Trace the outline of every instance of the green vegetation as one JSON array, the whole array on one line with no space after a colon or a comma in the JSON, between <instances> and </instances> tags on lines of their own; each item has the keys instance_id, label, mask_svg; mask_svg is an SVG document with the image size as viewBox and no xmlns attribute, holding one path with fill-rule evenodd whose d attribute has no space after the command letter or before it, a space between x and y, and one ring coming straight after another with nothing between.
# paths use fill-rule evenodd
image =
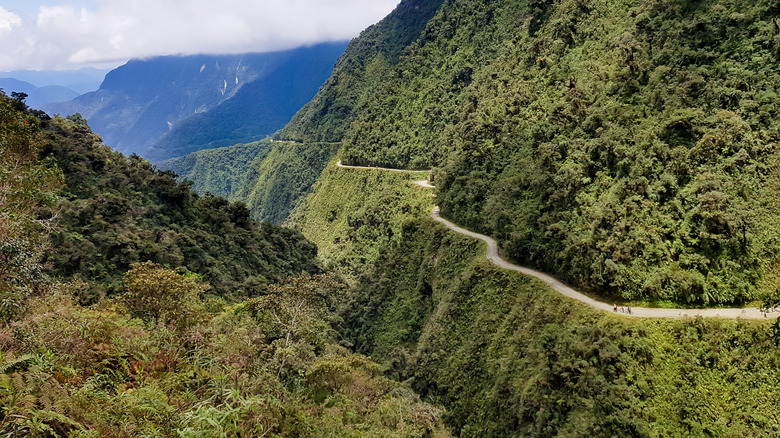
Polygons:
<instances>
[{"instance_id":1,"label":"green vegetation","mask_svg":"<svg viewBox=\"0 0 780 438\"><path fill-rule=\"evenodd\" d=\"M448 1L396 63L373 57L349 114L351 124L326 140L344 142L340 157L348 164L408 168L437 167L433 176L445 217L499 238L505 254L597 292L627 299L666 300L685 305L740 303L770 296L780 287L777 268L778 199L776 70L780 30L774 19L780 11L771 3L730 0L628 2L567 0L517 1ZM777 322L697 320L646 321L616 318L564 299L536 281L491 267L481 256L482 246L414 213L407 215L375 194L393 190L379 175L329 167L288 221L321 246L320 257L354 284L339 303L340 333L354 349L382 363L388 375L408 382L425 398L445 406L447 424L457 436L773 436L779 433ZM332 114L322 111L302 121L306 108L288 128L290 139L334 125ZM350 213L379 221L344 220Z\"/></svg>"},{"instance_id":2,"label":"green vegetation","mask_svg":"<svg viewBox=\"0 0 780 438\"><path fill-rule=\"evenodd\" d=\"M179 175L182 180L193 181L192 188L199 193L209 193L225 197L229 200L246 204L253 218L272 223L281 224L318 178L328 162L338 149L338 144L322 143L300 143L264 140L256 143L202 151L159 163L160 167L170 170Z\"/></svg>"},{"instance_id":3,"label":"green vegetation","mask_svg":"<svg viewBox=\"0 0 780 438\"><path fill-rule=\"evenodd\" d=\"M400 173L371 170L337 168L334 160L326 169L311 195L291 215L287 223L298 229L320 249L320 258L327 269L352 282L372 266L380 256L381 252L401 236L404 223L412 218L419 218L429 215L433 205L432 191L414 184L414 180L426 179L426 173Z\"/></svg>"},{"instance_id":4,"label":"green vegetation","mask_svg":"<svg viewBox=\"0 0 780 438\"><path fill-rule=\"evenodd\" d=\"M40 259L49 247L49 241L46 231L45 222L36 220L34 213L38 207L54 205L57 201L56 193L62 183L62 175L53 160L39 160L38 155L44 140L39 127L40 122L33 114L25 111L24 95L15 93L12 99L5 96L0 89L0 320L6 322L24 310L28 297L42 288L48 280Z\"/></svg>"},{"instance_id":5,"label":"green vegetation","mask_svg":"<svg viewBox=\"0 0 780 438\"><path fill-rule=\"evenodd\" d=\"M322 293L337 286L329 277L303 277L270 289L268 294L218 311L213 303L201 298L185 303L191 311L197 309L198 320L187 319L170 308L173 324L155 324L132 318L121 303L107 302L90 309L74 305L67 291L45 293L31 300L28 312L8 328L0 329L0 405L2 412L0 432L7 436L129 437L134 436L177 437L230 436L254 437L325 436L352 437L428 437L441 432L439 410L421 402L410 390L381 376L377 365L338 346L326 322L328 313L323 300L312 292ZM168 293L187 280L158 266L152 281ZM148 269L136 268L127 275L129 294L143 282ZM293 308L297 312L292 324L287 313Z\"/></svg>"},{"instance_id":6,"label":"green vegetation","mask_svg":"<svg viewBox=\"0 0 780 438\"><path fill-rule=\"evenodd\" d=\"M266 155L257 157L244 177L247 184L237 193L236 198L246 203L252 212L252 216L272 223L281 224L288 216L297 203L307 194L327 164L338 149L338 144L322 143L304 143L284 142L276 142Z\"/></svg>"},{"instance_id":7,"label":"green vegetation","mask_svg":"<svg viewBox=\"0 0 780 438\"><path fill-rule=\"evenodd\" d=\"M780 412L774 402L780 395L777 341L779 321L659 320L631 320L599 312L561 296L538 281L493 267L484 258L485 245L450 231L428 218L432 191L411 184L412 175L373 170L345 169L330 165L308 199L291 215L291 222L321 247L321 257L329 268L348 277L352 286L335 302L342 342L381 363L387 376L409 383L423 398L446 407L445 419L455 435L464 437L501 436L770 436L780 431Z\"/></svg>"},{"instance_id":8,"label":"green vegetation","mask_svg":"<svg viewBox=\"0 0 780 438\"><path fill-rule=\"evenodd\" d=\"M440 409L422 402L407 386L382 376L380 366L343 348L332 326L340 321L332 310L345 289L333 276L303 274L261 287L260 275L272 280L288 271L317 270L313 262L314 247L297 233L274 226L254 224L245 207L211 196L197 197L170 172L158 172L145 160L112 152L93 134L80 116L50 120L44 114L28 111L21 96L12 100L0 94L0 303L0 435L11 437L192 437L215 436L270 437L446 437ZM247 271L254 275L240 286L234 283ZM149 260L165 256L167 267ZM116 297L101 296L110 289Z\"/></svg>"},{"instance_id":9,"label":"green vegetation","mask_svg":"<svg viewBox=\"0 0 780 438\"><path fill-rule=\"evenodd\" d=\"M249 172L244 178L233 199L245 202L250 209L253 217L260 220L279 224L285 221L297 204L308 194L329 161L337 154L344 133L354 119L354 108L361 100L371 98L370 90L378 85L382 77L376 70L375 64L397 63L399 56L410 43L417 39L429 18L433 16L443 1L404 0L388 17L366 30L349 45L345 53L336 64L333 74L310 103L298 112L290 123L274 137L281 142L273 145L267 155L259 155L252 164ZM197 186L203 184L205 176L201 173L192 173L187 176L195 181Z\"/></svg>"},{"instance_id":10,"label":"green vegetation","mask_svg":"<svg viewBox=\"0 0 780 438\"><path fill-rule=\"evenodd\" d=\"M236 201L238 191L250 185L247 179L256 160L262 160L267 152L272 146L269 139L253 143L236 145L229 147L205 150L157 163L158 168L169 170L178 175L180 179L193 182L191 189L201 194L210 193L232 201Z\"/></svg>"},{"instance_id":11,"label":"green vegetation","mask_svg":"<svg viewBox=\"0 0 780 438\"><path fill-rule=\"evenodd\" d=\"M98 256L88 264L112 275L87 278L94 270L70 269L75 277L54 287L40 272L42 252L21 259L30 270L1 272L0 285L20 292L0 334L0 403L9 420L0 423L11 434L46 427L78 436L201 435L285 436L434 436L441 417L456 436L731 437L780 435L780 321L638 320L596 311L556 294L538 281L489 265L479 242L457 235L426 217L434 201L453 221L498 237L506 254L600 293L618 297L713 305L769 298L780 288L777 253L780 212L776 91L780 9L767 1L463 0L428 2L405 0L393 15L353 42L326 86L266 150L258 151L238 190L232 185L243 165L225 164L210 172L197 155L192 168L219 191L218 179L231 180L230 195L247 201L253 215L291 224L320 246L322 262L349 283L345 288L332 277L303 275L241 297L238 276L224 282L186 264L163 266L167 261L133 256L118 270ZM121 202L123 223L89 242L106 242L133 228L126 211L145 197L160 201L143 208L142 222L187 228L157 211L174 211L170 218L193 216L194 225L210 224L192 211L231 211L227 201L191 195L187 185L135 158L78 154L81 171L66 174L65 225L78 216L71 177L119 164L143 176L150 193ZM349 163L414 168L433 166L438 198L411 183L418 175L336 168L336 154ZM68 138L91 138L76 119L51 122ZM74 304L101 287L117 294L88 308ZM111 206L107 181L81 201ZM208 230L231 236L243 229L240 221L227 220ZM35 202L38 219L54 217L51 207ZM247 159L252 150L229 149L222 152ZM445 413L408 392L406 383L425 401L443 406ZM134 186L112 172L107 179ZM48 200L52 190L42 183L40 193ZM189 208L176 210L182 192ZM295 249L310 245L295 235ZM105 213L91 219L103 228ZM209 242L199 233L193 242Z\"/></svg>"},{"instance_id":12,"label":"green vegetation","mask_svg":"<svg viewBox=\"0 0 780 438\"><path fill-rule=\"evenodd\" d=\"M397 64L400 56L409 45L419 38L429 19L433 16L445 0L403 0L392 13L378 23L364 30L359 37L351 41L344 54L337 63L331 76L314 98L299 111L281 132L275 138L305 142L341 142L345 133L356 116L355 108L363 101L372 96L371 90L379 85L377 76L372 74L370 66L375 62Z\"/></svg>"},{"instance_id":13,"label":"green vegetation","mask_svg":"<svg viewBox=\"0 0 780 438\"><path fill-rule=\"evenodd\" d=\"M771 183L778 139L777 64L780 45L775 6L767 2L658 0L643 2L563 0L522 2L465 0L446 4L396 66L385 66L380 85L355 110L355 121L344 135L344 159L346 163L408 168L438 166L437 178L443 215L498 238L506 254L589 289L628 299L647 298L699 304L744 303L776 292L777 227L767 227L777 215L777 185Z\"/></svg>"},{"instance_id":14,"label":"green vegetation","mask_svg":"<svg viewBox=\"0 0 780 438\"><path fill-rule=\"evenodd\" d=\"M53 265L53 272L63 277L93 282L90 293L115 294L121 289L122 277L134 262L150 260L172 268L182 268L202 275L217 295L254 296L267 286L302 272L319 272L315 262L316 247L291 230L253 222L246 206L209 195L201 197L191 192L189 183L176 181L174 173L156 170L149 162L137 156L126 157L101 144L98 137L78 117L73 120L55 119L48 123L46 153L54 157L65 176L64 201L57 206L53 241L58 249L47 254L46 261ZM97 297L93 295L84 297L87 303Z\"/></svg>"},{"instance_id":15,"label":"green vegetation","mask_svg":"<svg viewBox=\"0 0 780 438\"><path fill-rule=\"evenodd\" d=\"M446 419L454 434L462 437L643 436L772 436L780 432L780 412L775 402L780 395L780 379L777 331L780 324L711 320L631 320L596 311L558 295L540 282L490 265L483 257L484 246L427 219L407 222L400 235L349 293L341 309L343 334L359 353L370 354L396 378L409 381L420 395L447 407Z\"/></svg>"},{"instance_id":16,"label":"green vegetation","mask_svg":"<svg viewBox=\"0 0 780 438\"><path fill-rule=\"evenodd\" d=\"M633 2L566 0L521 2L461 0L453 3L403 1L396 11L352 42L323 89L276 137L297 142L289 151L281 144L251 166L255 174L242 181L234 199L246 201L254 217L280 224L307 193L342 142L345 163L414 169L434 167L442 213L456 222L498 238L506 256L551 273L592 292L625 300L675 302L684 305L727 305L778 299L778 193L776 165L778 135L776 92L779 34L773 6L765 2L707 0L693 4L672 0ZM191 177L204 186L209 172L197 172Z\"/></svg>"}]
</instances>

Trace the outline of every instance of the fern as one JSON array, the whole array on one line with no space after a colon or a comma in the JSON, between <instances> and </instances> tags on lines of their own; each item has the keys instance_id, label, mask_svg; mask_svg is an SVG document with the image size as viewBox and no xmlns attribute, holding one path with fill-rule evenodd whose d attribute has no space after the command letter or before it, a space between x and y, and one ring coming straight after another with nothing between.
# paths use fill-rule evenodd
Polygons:
<instances>
[{"instance_id":1,"label":"fern","mask_svg":"<svg viewBox=\"0 0 780 438\"><path fill-rule=\"evenodd\" d=\"M34 360L36 356L30 354L26 354L17 358L14 358L6 361L4 357L0 357L0 360L2 360L2 363L0 363L0 374L6 374L13 369L18 366L23 365L27 365Z\"/></svg>"}]
</instances>

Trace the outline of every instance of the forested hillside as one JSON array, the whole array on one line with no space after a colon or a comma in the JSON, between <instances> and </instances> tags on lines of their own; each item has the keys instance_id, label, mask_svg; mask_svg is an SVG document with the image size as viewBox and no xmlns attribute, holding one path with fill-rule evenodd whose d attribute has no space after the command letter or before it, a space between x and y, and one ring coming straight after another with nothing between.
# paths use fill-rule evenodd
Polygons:
<instances>
[{"instance_id":1,"label":"forested hillside","mask_svg":"<svg viewBox=\"0 0 780 438\"><path fill-rule=\"evenodd\" d=\"M293 231L252 222L245 207L212 196L198 197L171 173L156 171L147 160L110 151L79 117L50 119L42 112L29 110L21 97L13 99L0 95L0 435L12 437L193 437L216 436L266 437L311 436L378 437L446 437L439 409L422 401L406 386L382 376L381 368L367 357L354 354L341 346L331 324L339 319L333 310L344 287L333 275L311 275L300 270L316 271L314 246Z\"/></svg>"},{"instance_id":2,"label":"forested hillside","mask_svg":"<svg viewBox=\"0 0 780 438\"><path fill-rule=\"evenodd\" d=\"M497 237L507 255L595 291L630 299L645 298L690 303L743 303L776 291L777 187L773 174L778 136L776 88L780 45L776 7L766 2L714 1L690 2L664 1L616 3L580 1L463 1L449 2L395 67L377 65L383 77L355 112L356 120L344 136L344 161L353 164L407 168L438 167L436 177L442 213L457 222Z\"/></svg>"},{"instance_id":3,"label":"forested hillside","mask_svg":"<svg viewBox=\"0 0 780 438\"><path fill-rule=\"evenodd\" d=\"M717 1L592 2L587 0L493 1L452 0L445 3L398 59L374 57L349 101L337 118L315 99L277 137L298 140L328 132L315 139L343 143L338 157L348 164L413 169L434 168L435 201L454 222L498 237L505 254L609 299L644 300L664 305L713 305L770 299L777 289L778 177L776 163L778 134L776 92L780 10L771 2ZM774 436L777 432L776 323L690 319L670 321L629 320L597 312L558 296L539 282L487 265L477 243L454 234L427 218L424 198L410 190L408 177L337 168L334 158L287 221L321 246L326 266L345 276L352 285L338 307L341 335L358 351L379 360L393 378L410 381L419 394L445 406L447 423L458 436ZM345 83L336 71L329 83Z\"/></svg>"},{"instance_id":4,"label":"forested hillside","mask_svg":"<svg viewBox=\"0 0 780 438\"><path fill-rule=\"evenodd\" d=\"M405 48L419 37L429 19L434 15L444 0L405 0L383 20L367 29L351 42L337 63L331 76L313 99L298 112L282 131L274 135L277 141L266 155L257 157L243 183L233 199L244 201L256 219L281 224L303 197L310 192L311 187L339 149L342 137L356 116L354 109L362 100L371 98L371 90L378 86L382 77L376 69L378 65L396 65ZM198 187L206 186L203 182L208 176L208 170L203 173L188 172L187 177L192 179ZM188 161L202 161L207 155L196 153ZM223 152L227 155L242 153L228 149Z\"/></svg>"},{"instance_id":5,"label":"forested hillside","mask_svg":"<svg viewBox=\"0 0 780 438\"><path fill-rule=\"evenodd\" d=\"M298 234L279 227L253 222L245 206L214 196L198 196L191 191L189 183L177 182L173 173L157 171L148 161L135 155L126 157L101 144L99 139L81 119L55 119L48 122L47 143L43 152L54 157L64 176L63 200L52 214L57 216L52 242L57 249L45 257L46 262L51 263L56 274L97 283L89 290L94 293L104 286L109 295L121 289L123 275L135 262L150 260L175 269L180 267L202 275L218 295L255 296L267 286L303 272L317 273L316 248Z\"/></svg>"}]
</instances>

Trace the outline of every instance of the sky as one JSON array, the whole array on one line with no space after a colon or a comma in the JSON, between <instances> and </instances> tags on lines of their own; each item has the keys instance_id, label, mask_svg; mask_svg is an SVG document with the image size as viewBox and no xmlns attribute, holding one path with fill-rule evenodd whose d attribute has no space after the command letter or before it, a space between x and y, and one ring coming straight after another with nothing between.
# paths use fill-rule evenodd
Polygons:
<instances>
[{"instance_id":1,"label":"sky","mask_svg":"<svg viewBox=\"0 0 780 438\"><path fill-rule=\"evenodd\" d=\"M78 0L0 0L0 71L27 70L67 70L87 67L110 68L123 64L130 59L165 55L228 54L284 50L321 42L348 40L358 35L360 31L382 19L398 4L398 0Z\"/></svg>"}]
</instances>

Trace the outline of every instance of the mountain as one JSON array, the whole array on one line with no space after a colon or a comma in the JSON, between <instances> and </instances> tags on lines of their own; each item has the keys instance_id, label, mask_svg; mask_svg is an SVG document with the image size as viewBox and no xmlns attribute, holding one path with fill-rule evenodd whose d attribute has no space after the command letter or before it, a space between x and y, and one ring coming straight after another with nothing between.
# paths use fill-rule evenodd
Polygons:
<instances>
[{"instance_id":1,"label":"mountain","mask_svg":"<svg viewBox=\"0 0 780 438\"><path fill-rule=\"evenodd\" d=\"M76 70L24 70L5 72L0 72L0 77L14 78L26 82L30 83L38 87L57 86L65 87L76 91L79 95L94 91L98 89L110 69L101 69L89 67Z\"/></svg>"},{"instance_id":2,"label":"mountain","mask_svg":"<svg viewBox=\"0 0 780 438\"><path fill-rule=\"evenodd\" d=\"M0 312L3 354L0 358L0 401L9 415L0 425L0 433L9 436L102 436L208 437L215 436L270 437L303 436L450 437L442 423L442 409L420 400L407 385L384 378L378 364L341 346L331 324L338 319L331 306L344 286L332 275L316 274L315 248L295 231L250 220L246 208L212 196L198 197L169 172L157 171L147 160L110 150L79 116L50 119L44 112L30 110L21 99L0 94Z\"/></svg>"},{"instance_id":3,"label":"mountain","mask_svg":"<svg viewBox=\"0 0 780 438\"><path fill-rule=\"evenodd\" d=\"M282 52L223 56L163 57L145 60L134 60L108 73L99 90L79 97L70 102L42 107L51 114L81 114L109 145L122 152L139 154L158 160L179 156L199 149L222 146L261 139L281 128L291 115L315 94L326 78L345 45L341 43L329 43Z\"/></svg>"},{"instance_id":4,"label":"mountain","mask_svg":"<svg viewBox=\"0 0 780 438\"><path fill-rule=\"evenodd\" d=\"M251 167L255 177L244 179L255 195L244 198L254 215L291 225L318 244L325 267L343 276L351 287L339 301L340 331L346 344L382 363L390 376L410 383L420 395L447 408L446 422L456 436L632 436L773 436L780 427L773 398L780 396L776 371L778 323L770 312L766 322L685 317L651 321L598 311L563 297L536 279L497 267L484 259L484 244L448 230L429 217L435 203L452 222L496 237L505 256L549 273L604 300L675 307L777 302L778 278L778 139L777 62L780 56L779 10L773 2L724 1L454 0L443 2L404 0L390 16L351 42L323 89L292 120ZM338 160L345 164L434 171L417 174L339 167ZM436 187L435 196L413 182L427 175Z\"/></svg>"},{"instance_id":5,"label":"mountain","mask_svg":"<svg viewBox=\"0 0 780 438\"><path fill-rule=\"evenodd\" d=\"M442 8L398 59L359 52L361 41L379 48L370 32L353 42L324 89L277 136L303 142L295 148L305 151L307 139L342 142L341 159L348 164L405 168L434 168L442 213L456 222L496 237L508 257L554 274L585 289L623 299L668 300L681 303L742 303L765 299L776 292L776 238L780 228L773 225L777 206L772 173L777 106L772 98L777 42L772 7L761 4L744 9L708 2L694 7L661 0L644 5L630 5L631 17L618 19L589 2L544 2L527 5L509 1L484 4L459 0ZM347 93L334 91L349 73L346 62L359 67ZM246 201L254 213L282 206L249 197ZM394 14L417 13L412 2L404 2ZM616 21L608 27L595 17L603 15ZM678 12L695 24L684 24L674 17ZM734 78L750 78L750 88Z\"/></svg>"},{"instance_id":6,"label":"mountain","mask_svg":"<svg viewBox=\"0 0 780 438\"><path fill-rule=\"evenodd\" d=\"M288 122L292 115L311 99L332 71L337 58L344 52L345 45L338 43L299 49L293 53L274 70L258 80L245 85L230 99L205 112L194 115L173 126L145 155L153 160L185 155L198 150L229 146L239 143L246 143L274 133Z\"/></svg>"},{"instance_id":7,"label":"mountain","mask_svg":"<svg viewBox=\"0 0 780 438\"><path fill-rule=\"evenodd\" d=\"M40 107L52 103L68 101L78 96L80 94L69 88L61 86L49 86L37 87L30 83L11 78L0 78L0 88L10 95L14 92L22 92L28 95L26 102L33 107Z\"/></svg>"},{"instance_id":8,"label":"mountain","mask_svg":"<svg viewBox=\"0 0 780 438\"><path fill-rule=\"evenodd\" d=\"M242 145L237 146L241 151L223 150L224 154L241 156L241 160L256 160L247 173L241 176L242 186L232 188L232 199L246 203L255 218L274 223L282 223L289 215L294 206L307 194L328 163L339 149L342 136L356 116L355 107L364 99L370 98L371 90L380 86L381 70L378 66L398 65L402 52L419 37L429 20L435 15L443 0L429 1L404 1L386 18L364 30L359 37L351 41L344 54L338 60L330 77L310 102L306 104L280 132L275 135L275 142L264 156L246 157ZM204 182L210 173L207 163L213 156L196 153L185 160L191 163L199 162L207 164L199 167L202 171L186 172L187 177L195 181L196 186L217 193L219 188Z\"/></svg>"}]
</instances>

